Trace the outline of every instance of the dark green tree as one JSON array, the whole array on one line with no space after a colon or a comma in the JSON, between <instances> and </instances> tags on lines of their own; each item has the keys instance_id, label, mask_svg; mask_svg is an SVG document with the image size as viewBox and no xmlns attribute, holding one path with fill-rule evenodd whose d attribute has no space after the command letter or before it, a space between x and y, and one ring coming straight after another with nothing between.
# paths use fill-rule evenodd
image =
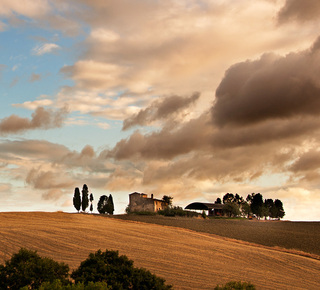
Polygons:
<instances>
[{"instance_id":1,"label":"dark green tree","mask_svg":"<svg viewBox=\"0 0 320 290\"><path fill-rule=\"evenodd\" d=\"M165 195L164 195L162 199L164 201L170 206L172 206L172 203L173 197Z\"/></svg>"},{"instance_id":2,"label":"dark green tree","mask_svg":"<svg viewBox=\"0 0 320 290\"><path fill-rule=\"evenodd\" d=\"M101 195L103 196L100 196L97 206L97 209L100 214L105 214L107 211L107 207L108 197L105 195Z\"/></svg>"},{"instance_id":3,"label":"dark green tree","mask_svg":"<svg viewBox=\"0 0 320 290\"><path fill-rule=\"evenodd\" d=\"M17 290L23 287L27 287L29 289L38 289L43 282L52 282L59 279L63 285L69 284L68 276L69 266L63 263L59 263L49 258L40 257L36 252L22 248L17 254L12 255L11 259L5 262L5 265L0 265L0 289L6 289Z\"/></svg>"},{"instance_id":4,"label":"dark green tree","mask_svg":"<svg viewBox=\"0 0 320 290\"><path fill-rule=\"evenodd\" d=\"M264 204L263 200L263 196L259 193L255 194L254 192L252 195L251 205L251 209L252 213L259 217L259 218L263 216L263 204Z\"/></svg>"},{"instance_id":5,"label":"dark green tree","mask_svg":"<svg viewBox=\"0 0 320 290\"><path fill-rule=\"evenodd\" d=\"M79 267L71 274L72 279L77 283L84 283L85 285L91 282L105 282L109 285L112 285L112 289L134 289L138 290L142 289L172 289L171 285L165 285L165 280L154 275L149 271L139 268L135 268L133 265L133 261L128 259L127 257L123 255L119 256L118 251L107 251L103 252L100 250L95 253L91 253L87 259L81 263Z\"/></svg>"},{"instance_id":6,"label":"dark green tree","mask_svg":"<svg viewBox=\"0 0 320 290\"><path fill-rule=\"evenodd\" d=\"M234 200L234 195L231 193L226 193L223 197L223 202L224 204L228 203L232 203Z\"/></svg>"},{"instance_id":7,"label":"dark green tree","mask_svg":"<svg viewBox=\"0 0 320 290\"><path fill-rule=\"evenodd\" d=\"M81 208L81 199L80 192L78 187L76 187L75 190L73 200L73 204L77 211L79 212Z\"/></svg>"},{"instance_id":8,"label":"dark green tree","mask_svg":"<svg viewBox=\"0 0 320 290\"><path fill-rule=\"evenodd\" d=\"M111 214L109 215L113 215L114 210L114 206L113 199L112 195L110 194L107 201L106 209L106 213Z\"/></svg>"},{"instance_id":9,"label":"dark green tree","mask_svg":"<svg viewBox=\"0 0 320 290\"><path fill-rule=\"evenodd\" d=\"M215 204L222 204L221 198L218 197L215 202Z\"/></svg>"},{"instance_id":10,"label":"dark green tree","mask_svg":"<svg viewBox=\"0 0 320 290\"><path fill-rule=\"evenodd\" d=\"M273 213L274 215L274 203L273 199L265 199L264 204L264 206L267 210L268 215L266 215L270 217L268 218L274 218Z\"/></svg>"},{"instance_id":11,"label":"dark green tree","mask_svg":"<svg viewBox=\"0 0 320 290\"><path fill-rule=\"evenodd\" d=\"M90 199L90 211L92 214L93 208L93 202L94 198L92 192L90 195L89 201Z\"/></svg>"},{"instance_id":12,"label":"dark green tree","mask_svg":"<svg viewBox=\"0 0 320 290\"><path fill-rule=\"evenodd\" d=\"M230 217L236 217L240 215L240 211L239 206L237 203L231 202L227 202L229 203L225 203L223 207L223 212L227 214Z\"/></svg>"},{"instance_id":13,"label":"dark green tree","mask_svg":"<svg viewBox=\"0 0 320 290\"><path fill-rule=\"evenodd\" d=\"M234 197L233 201L231 202L237 203L239 205L243 203L244 201L243 197L241 196L237 193L236 194Z\"/></svg>"},{"instance_id":14,"label":"dark green tree","mask_svg":"<svg viewBox=\"0 0 320 290\"><path fill-rule=\"evenodd\" d=\"M250 204L247 202L243 202L241 205L241 210L242 216L249 218L250 214L252 213L251 210Z\"/></svg>"},{"instance_id":15,"label":"dark green tree","mask_svg":"<svg viewBox=\"0 0 320 290\"><path fill-rule=\"evenodd\" d=\"M275 217L279 219L283 218L285 214L283 207L283 206L282 202L278 199L276 199L274 203L276 210L276 215Z\"/></svg>"},{"instance_id":16,"label":"dark green tree","mask_svg":"<svg viewBox=\"0 0 320 290\"><path fill-rule=\"evenodd\" d=\"M89 205L88 190L88 188L86 184L83 185L82 194L82 211L85 212L85 211Z\"/></svg>"}]
</instances>

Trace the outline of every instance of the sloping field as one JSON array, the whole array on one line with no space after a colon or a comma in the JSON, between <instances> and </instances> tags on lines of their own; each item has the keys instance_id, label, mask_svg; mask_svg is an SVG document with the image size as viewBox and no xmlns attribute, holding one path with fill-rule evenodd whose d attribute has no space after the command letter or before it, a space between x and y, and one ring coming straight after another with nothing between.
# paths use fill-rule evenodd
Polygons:
<instances>
[{"instance_id":1,"label":"sloping field","mask_svg":"<svg viewBox=\"0 0 320 290\"><path fill-rule=\"evenodd\" d=\"M229 238L236 239L271 247L280 247L304 252L314 254L320 256L320 222L302 222L253 220L241 219L200 219L176 217L166 217L158 215L149 216L147 215L114 215L113 218L151 223L161 225L185 228L195 231L218 235Z\"/></svg>"},{"instance_id":2,"label":"sloping field","mask_svg":"<svg viewBox=\"0 0 320 290\"><path fill-rule=\"evenodd\" d=\"M180 228L106 218L94 215L57 213L0 213L0 263L7 259L21 247L37 250L40 255L51 257L58 261L64 261L74 268L92 252L101 249L116 250L134 260L135 266L144 267L159 276L166 278L167 282L174 285L175 289L212 289L216 284L220 284L233 280L250 281L260 289L319 289L320 281L320 264L319 260L248 244L244 244L210 234L196 232Z\"/></svg>"}]
</instances>

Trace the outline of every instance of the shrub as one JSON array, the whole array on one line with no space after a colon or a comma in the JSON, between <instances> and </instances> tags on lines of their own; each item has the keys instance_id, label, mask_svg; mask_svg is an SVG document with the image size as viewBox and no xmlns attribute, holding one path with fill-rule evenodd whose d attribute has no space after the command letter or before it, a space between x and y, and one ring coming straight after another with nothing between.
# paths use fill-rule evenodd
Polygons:
<instances>
[{"instance_id":1,"label":"shrub","mask_svg":"<svg viewBox=\"0 0 320 290\"><path fill-rule=\"evenodd\" d=\"M194 212L188 211L183 210L183 208L178 206L173 206L175 207L168 207L163 210L159 210L157 213L160 215L169 216L174 216L187 217L198 216L198 213Z\"/></svg>"},{"instance_id":2,"label":"shrub","mask_svg":"<svg viewBox=\"0 0 320 290\"><path fill-rule=\"evenodd\" d=\"M83 283L86 285L90 282L105 282L109 285L112 285L112 289L162 289L171 289L171 285L165 285L165 280L154 275L151 272L141 268L137 268L133 267L133 261L128 259L125 255L119 256L118 251L107 251L103 252L100 250L93 254L91 253L87 259L81 263L81 265L70 276L78 283Z\"/></svg>"},{"instance_id":3,"label":"shrub","mask_svg":"<svg viewBox=\"0 0 320 290\"><path fill-rule=\"evenodd\" d=\"M19 252L13 255L10 260L6 261L4 266L0 265L0 289L19 289L26 286L29 289L38 289L43 282L52 282L57 279L64 285L69 283L68 279L69 266L63 263L59 263L49 258L42 258L36 252L22 248Z\"/></svg>"},{"instance_id":4,"label":"shrub","mask_svg":"<svg viewBox=\"0 0 320 290\"><path fill-rule=\"evenodd\" d=\"M41 285L39 289L40 290L59 290L63 289L64 290L110 290L113 288L110 286L108 286L106 282L89 282L86 286L84 283L80 283L67 285L63 285L60 280L56 280L52 283L46 282Z\"/></svg>"},{"instance_id":5,"label":"shrub","mask_svg":"<svg viewBox=\"0 0 320 290\"><path fill-rule=\"evenodd\" d=\"M227 283L223 286L218 285L213 289L216 290L254 290L256 289L254 285L250 283L238 281L239 282L233 281Z\"/></svg>"}]
</instances>

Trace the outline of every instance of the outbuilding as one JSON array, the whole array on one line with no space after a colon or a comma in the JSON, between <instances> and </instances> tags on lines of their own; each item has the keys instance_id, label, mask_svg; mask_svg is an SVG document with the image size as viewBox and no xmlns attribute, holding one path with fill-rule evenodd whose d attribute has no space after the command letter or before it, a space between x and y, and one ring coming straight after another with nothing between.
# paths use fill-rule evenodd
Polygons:
<instances>
[{"instance_id":1,"label":"outbuilding","mask_svg":"<svg viewBox=\"0 0 320 290\"><path fill-rule=\"evenodd\" d=\"M185 207L185 209L192 210L199 210L206 211L208 212L208 216L223 216L223 204L209 203L197 202L193 202Z\"/></svg>"}]
</instances>

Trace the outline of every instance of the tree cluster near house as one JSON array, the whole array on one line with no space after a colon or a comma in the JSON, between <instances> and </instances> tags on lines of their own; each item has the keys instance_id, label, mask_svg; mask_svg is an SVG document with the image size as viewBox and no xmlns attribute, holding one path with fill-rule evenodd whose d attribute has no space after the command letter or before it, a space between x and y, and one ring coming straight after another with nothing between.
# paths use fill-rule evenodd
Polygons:
<instances>
[{"instance_id":1,"label":"tree cluster near house","mask_svg":"<svg viewBox=\"0 0 320 290\"><path fill-rule=\"evenodd\" d=\"M90 207L89 209L92 214L93 210L93 203L94 197L92 193L91 193L89 197L89 192L88 187L85 183L81 192L82 196L81 197L80 191L78 187L75 188L73 199L73 204L76 210L79 212L82 210L82 212L86 212L86 210L89 206L89 201L90 203ZM97 209L100 214L110 214L112 215L114 211L114 207L113 198L111 194L110 194L108 198L105 194L101 196L97 205Z\"/></svg>"},{"instance_id":2,"label":"tree cluster near house","mask_svg":"<svg viewBox=\"0 0 320 290\"><path fill-rule=\"evenodd\" d=\"M284 217L285 213L283 207L283 203L278 199L263 199L262 194L258 193L252 193L247 196L245 201L243 197L238 194L226 193L221 200L221 198L217 198L215 202L217 204L221 204L223 201L223 212L230 217L244 216L249 217L255 216L259 219L263 217L266 219L280 219Z\"/></svg>"},{"instance_id":3,"label":"tree cluster near house","mask_svg":"<svg viewBox=\"0 0 320 290\"><path fill-rule=\"evenodd\" d=\"M99 200L97 205L97 209L100 214L108 214L113 215L114 210L114 206L113 199L112 195L110 193L109 197L105 195L102 195Z\"/></svg>"}]
</instances>

